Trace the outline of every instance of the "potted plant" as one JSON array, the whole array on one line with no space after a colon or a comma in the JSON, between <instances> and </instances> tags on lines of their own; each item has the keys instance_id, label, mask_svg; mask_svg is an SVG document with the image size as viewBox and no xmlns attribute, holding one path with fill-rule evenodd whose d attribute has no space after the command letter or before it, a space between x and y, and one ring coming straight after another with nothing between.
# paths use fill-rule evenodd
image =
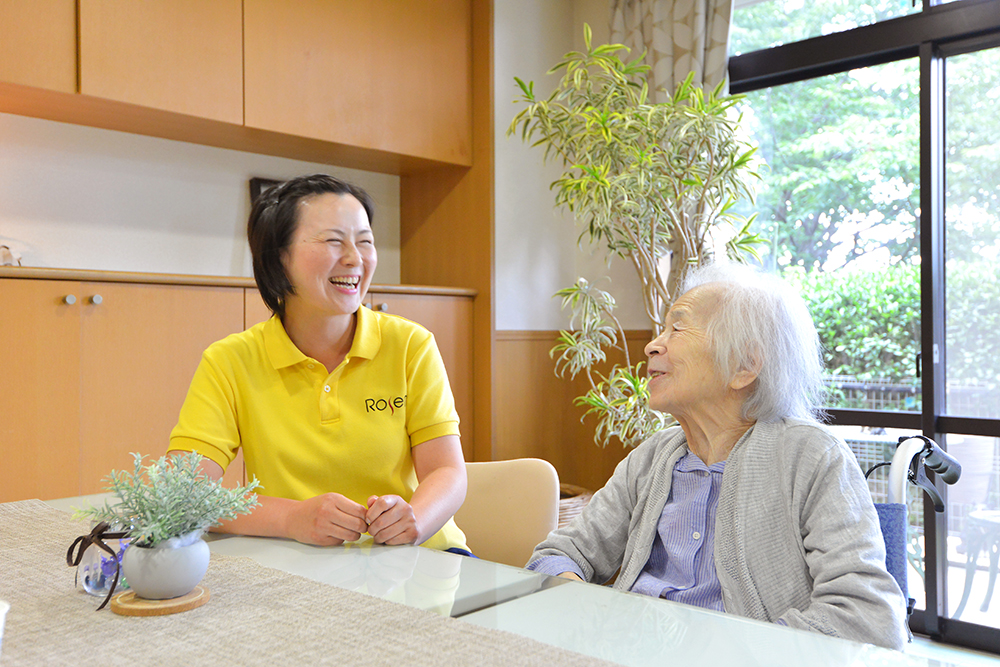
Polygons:
<instances>
[{"instance_id":1,"label":"potted plant","mask_svg":"<svg viewBox=\"0 0 1000 667\"><path fill-rule=\"evenodd\" d=\"M211 479L200 470L202 456L195 452L163 457L143 467L143 455L134 454L134 471L112 471L107 478L106 490L116 495L117 501L107 501L103 507L77 508L73 518L86 519L120 528L128 533L130 544L121 559L122 573L137 596L152 600L178 597L191 592L207 572L209 549L202 537L211 526L251 511L258 503L254 490L260 485L256 479L245 485L230 489L223 487L221 481Z\"/></svg>"},{"instance_id":2,"label":"potted plant","mask_svg":"<svg viewBox=\"0 0 1000 667\"><path fill-rule=\"evenodd\" d=\"M524 141L545 148L545 157L559 159L566 169L552 185L557 206L565 206L583 227L579 239L603 248L609 263L616 257L630 262L641 280L644 304L654 337L663 330L666 313L680 290L689 267L711 261L716 246L724 246L726 255L742 262L762 240L749 230L753 219L739 216L734 208L741 199L752 201L758 176L755 148L740 131L736 106L741 97L723 94L722 84L710 93L692 84L692 75L678 86L671 99L663 103L650 103L642 58L625 62L617 55L629 49L620 43L592 47L590 26L584 26L585 52L571 52L548 73L564 73L558 87L545 99L536 98L533 83L516 79L525 106L512 120L507 135L519 133ZM665 425L667 418L647 409L647 378L629 358L623 328L614 314L615 298L582 277L574 285L556 293L572 314L569 331L562 331L553 351L557 375L586 373L592 388L575 402L599 417L595 440L604 447L614 436L627 446L634 446ZM606 349L616 347L625 353L625 365L616 365L604 376L595 367L606 360Z\"/></svg>"}]
</instances>

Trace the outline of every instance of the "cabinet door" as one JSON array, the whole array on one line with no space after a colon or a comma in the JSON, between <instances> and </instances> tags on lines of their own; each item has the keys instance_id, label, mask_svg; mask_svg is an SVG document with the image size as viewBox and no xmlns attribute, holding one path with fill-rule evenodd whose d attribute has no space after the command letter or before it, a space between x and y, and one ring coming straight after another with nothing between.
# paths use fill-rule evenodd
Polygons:
<instances>
[{"instance_id":1,"label":"cabinet door","mask_svg":"<svg viewBox=\"0 0 1000 667\"><path fill-rule=\"evenodd\" d=\"M244 17L246 124L250 127L462 165L471 165L471 6L469 0L289 0L246 0Z\"/></svg>"},{"instance_id":2,"label":"cabinet door","mask_svg":"<svg viewBox=\"0 0 1000 667\"><path fill-rule=\"evenodd\" d=\"M462 445L466 460L473 461L473 336L472 332L473 302L472 297L401 294L390 294L374 292L370 295L372 309L398 315L422 325L433 333L448 373L456 405L461 421Z\"/></svg>"},{"instance_id":3,"label":"cabinet door","mask_svg":"<svg viewBox=\"0 0 1000 667\"><path fill-rule=\"evenodd\" d=\"M258 290L254 288L247 288L245 291L245 316L244 327L249 328L268 319L273 315L262 299Z\"/></svg>"},{"instance_id":4,"label":"cabinet door","mask_svg":"<svg viewBox=\"0 0 1000 667\"><path fill-rule=\"evenodd\" d=\"M0 81L54 90L74 94L77 85L76 0L0 0Z\"/></svg>"},{"instance_id":5,"label":"cabinet door","mask_svg":"<svg viewBox=\"0 0 1000 667\"><path fill-rule=\"evenodd\" d=\"M0 380L0 503L31 498L48 499L74 496L80 493L78 480L79 450L79 368L80 350L79 301L69 305L62 300L69 295L80 298L80 284L67 281L5 279L0 281Z\"/></svg>"},{"instance_id":6,"label":"cabinet door","mask_svg":"<svg viewBox=\"0 0 1000 667\"><path fill-rule=\"evenodd\" d=\"M105 283L83 283L81 312L81 428L80 493L95 493L103 488L102 479L113 469L132 468L131 451L157 457L162 456L202 353L211 343L243 328L243 296L241 288Z\"/></svg>"},{"instance_id":7,"label":"cabinet door","mask_svg":"<svg viewBox=\"0 0 1000 667\"><path fill-rule=\"evenodd\" d=\"M80 92L87 95L237 124L243 123L242 2L237 0L80 0Z\"/></svg>"}]
</instances>

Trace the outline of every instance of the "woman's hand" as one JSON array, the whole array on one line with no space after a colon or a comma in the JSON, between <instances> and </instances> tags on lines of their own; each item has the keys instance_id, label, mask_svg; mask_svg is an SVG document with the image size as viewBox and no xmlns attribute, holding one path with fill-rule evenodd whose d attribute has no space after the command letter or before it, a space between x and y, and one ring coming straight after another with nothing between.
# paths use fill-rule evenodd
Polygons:
<instances>
[{"instance_id":1,"label":"woman's hand","mask_svg":"<svg viewBox=\"0 0 1000 667\"><path fill-rule=\"evenodd\" d=\"M368 531L368 524L365 517L368 510L363 506L338 493L327 493L295 504L287 516L286 536L303 543L324 546L333 546L360 539L361 535Z\"/></svg>"},{"instance_id":2,"label":"woman's hand","mask_svg":"<svg viewBox=\"0 0 1000 667\"><path fill-rule=\"evenodd\" d=\"M368 524L368 532L376 543L391 545L410 544L414 543L419 534L415 513L411 505L398 495L373 496L367 500L368 508L365 518Z\"/></svg>"}]
</instances>

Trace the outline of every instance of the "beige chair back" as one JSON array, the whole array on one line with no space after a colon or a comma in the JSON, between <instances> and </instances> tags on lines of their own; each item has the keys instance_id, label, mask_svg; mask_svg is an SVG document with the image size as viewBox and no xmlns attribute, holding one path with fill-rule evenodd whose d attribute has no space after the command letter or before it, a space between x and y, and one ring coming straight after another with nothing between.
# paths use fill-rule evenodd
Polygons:
<instances>
[{"instance_id":1,"label":"beige chair back","mask_svg":"<svg viewBox=\"0 0 1000 667\"><path fill-rule=\"evenodd\" d=\"M521 567L526 564L535 546L556 528L558 520L559 482L556 470L549 462L540 459L524 458L501 461L467 463L468 489L465 502L455 516L456 523L465 533L470 550L477 556L485 560Z\"/></svg>"}]
</instances>

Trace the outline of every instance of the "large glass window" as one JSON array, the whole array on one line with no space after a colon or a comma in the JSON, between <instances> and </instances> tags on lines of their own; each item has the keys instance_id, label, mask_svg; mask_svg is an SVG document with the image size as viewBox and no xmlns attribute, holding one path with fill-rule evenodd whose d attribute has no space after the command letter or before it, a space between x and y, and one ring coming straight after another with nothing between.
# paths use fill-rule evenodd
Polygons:
<instances>
[{"instance_id":1,"label":"large glass window","mask_svg":"<svg viewBox=\"0 0 1000 667\"><path fill-rule=\"evenodd\" d=\"M915 373L920 338L919 215L919 147L918 68L912 59L755 91L747 94L743 111L746 123L767 165L755 207L758 231L769 243L767 262L801 287L820 332L828 375L829 407L911 411L920 409L920 385Z\"/></svg>"},{"instance_id":2,"label":"large glass window","mask_svg":"<svg viewBox=\"0 0 1000 667\"><path fill-rule=\"evenodd\" d=\"M734 54L745 53L818 36L839 32L920 11L920 3L913 4L912 0L829 0L821 3L810 0L735 0L730 42L730 52Z\"/></svg>"},{"instance_id":3,"label":"large glass window","mask_svg":"<svg viewBox=\"0 0 1000 667\"><path fill-rule=\"evenodd\" d=\"M946 337L947 413L960 416L1000 418L1000 199L1000 116L996 113L1000 99L1000 47L947 58L945 71L946 91L945 219L946 223Z\"/></svg>"},{"instance_id":4,"label":"large glass window","mask_svg":"<svg viewBox=\"0 0 1000 667\"><path fill-rule=\"evenodd\" d=\"M945 220L946 224L945 275L945 345L946 414L977 418L1000 418L1000 208L1000 121L995 110L1000 99L1000 47L948 57L945 62ZM947 435L948 451L963 464L963 476L948 495L949 525L947 548L948 613L952 618L1000 628L1000 602L993 599L994 579L998 572L1000 549L1000 438L981 435Z\"/></svg>"}]
</instances>

